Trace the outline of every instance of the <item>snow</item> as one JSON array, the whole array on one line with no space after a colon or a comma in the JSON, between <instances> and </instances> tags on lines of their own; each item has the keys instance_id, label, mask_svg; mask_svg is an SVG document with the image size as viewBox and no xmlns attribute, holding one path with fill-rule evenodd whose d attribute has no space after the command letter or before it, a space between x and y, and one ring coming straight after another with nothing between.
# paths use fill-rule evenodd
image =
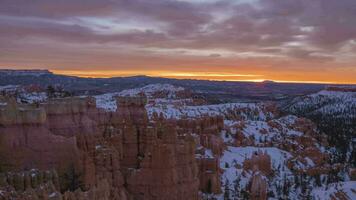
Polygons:
<instances>
[{"instance_id":1,"label":"snow","mask_svg":"<svg viewBox=\"0 0 356 200\"><path fill-rule=\"evenodd\" d=\"M95 100L96 98L96 104L97 108L99 108L103 109L107 111L116 111L117 107L116 100L114 97L118 95L118 93L108 93L106 94L94 96Z\"/></svg>"},{"instance_id":2,"label":"snow","mask_svg":"<svg viewBox=\"0 0 356 200\"><path fill-rule=\"evenodd\" d=\"M206 147L205 152L205 157L208 158L214 158L214 156L211 149L207 149Z\"/></svg>"},{"instance_id":3,"label":"snow","mask_svg":"<svg viewBox=\"0 0 356 200\"><path fill-rule=\"evenodd\" d=\"M305 112L305 111L313 113L322 113L325 115L333 115L337 114L341 116L350 111L356 108L356 92L330 91L324 90L317 93L305 96L306 97L297 98L292 102L288 109L293 112Z\"/></svg>"},{"instance_id":4,"label":"snow","mask_svg":"<svg viewBox=\"0 0 356 200\"><path fill-rule=\"evenodd\" d=\"M184 91L184 88L171 85L172 84L150 84L141 88L137 88L133 89L125 90L119 93L119 96L136 96L142 93L144 93L146 96L151 97L157 92L163 92L167 93L168 98L175 98L176 96L176 92L183 91Z\"/></svg>"},{"instance_id":5,"label":"snow","mask_svg":"<svg viewBox=\"0 0 356 200\"><path fill-rule=\"evenodd\" d=\"M239 179L239 187L242 189L246 188L251 179L253 175L261 172L245 171L243 169L243 162L247 159L251 158L254 153L260 151L265 152L271 157L272 167L274 174L273 182L282 182L283 178L291 179L293 175L291 171L288 169L287 164L288 159L292 158L292 155L290 153L274 147L265 147L261 148L252 146L242 147L238 147L228 146L227 150L223 154L220 160L220 167L223 171L222 178L222 182L223 184L222 189L224 192L224 184L228 182L230 190L232 189L235 180ZM224 199L222 194L214 196L220 200ZM272 188L272 183L269 178L269 188L275 191L275 188ZM263 174L261 174L263 178L267 179Z\"/></svg>"},{"instance_id":6,"label":"snow","mask_svg":"<svg viewBox=\"0 0 356 200\"><path fill-rule=\"evenodd\" d=\"M48 98L46 93L45 92L41 92L37 93L38 92L33 92L31 93L21 93L17 100L17 101L22 102L33 103L37 103L46 101L47 99Z\"/></svg>"},{"instance_id":7,"label":"snow","mask_svg":"<svg viewBox=\"0 0 356 200\"><path fill-rule=\"evenodd\" d=\"M258 152L259 150L263 152L267 152L267 154L271 156L272 165L278 166L279 165L284 165L287 161L288 159L292 158L292 155L288 152L279 149L274 147L255 147L251 146L243 147L235 147L229 146L225 152L224 150L224 153L221 159L221 163L220 167L224 169L224 163L228 163L232 166L234 166L233 163L242 165L245 159L251 158L254 152Z\"/></svg>"},{"instance_id":8,"label":"snow","mask_svg":"<svg viewBox=\"0 0 356 200\"><path fill-rule=\"evenodd\" d=\"M315 163L308 157L306 157L305 160L307 161L307 165L311 167L314 167L315 165Z\"/></svg>"},{"instance_id":9,"label":"snow","mask_svg":"<svg viewBox=\"0 0 356 200\"><path fill-rule=\"evenodd\" d=\"M315 200L329 200L333 199L338 200L343 200L342 198L338 198L336 195L337 192L343 192L349 200L353 200L356 199L356 181L349 181L347 182L333 183L326 186L320 187L313 189L312 194Z\"/></svg>"},{"instance_id":10,"label":"snow","mask_svg":"<svg viewBox=\"0 0 356 200\"><path fill-rule=\"evenodd\" d=\"M230 114L235 114L247 119L249 118L260 119L264 120L268 117L265 114L259 106L259 104L251 103L228 103L224 104L211 105L195 106L180 106L178 107L174 105L148 105L146 108L150 117L155 111L159 114L162 113L165 118L181 118L186 117L190 118L201 117L206 115L211 116L225 116L225 118L228 118ZM257 111L257 115L253 114Z\"/></svg>"},{"instance_id":11,"label":"snow","mask_svg":"<svg viewBox=\"0 0 356 200\"><path fill-rule=\"evenodd\" d=\"M222 131L220 135L225 144L233 144L234 140L234 139L231 134L228 134L225 130L223 131Z\"/></svg>"},{"instance_id":12,"label":"snow","mask_svg":"<svg viewBox=\"0 0 356 200\"><path fill-rule=\"evenodd\" d=\"M55 197L57 194L56 192L52 192L51 195L50 193L48 197L51 198Z\"/></svg>"},{"instance_id":13,"label":"snow","mask_svg":"<svg viewBox=\"0 0 356 200\"><path fill-rule=\"evenodd\" d=\"M120 92L109 93L95 96L94 97L96 100L96 104L98 108L101 108L107 111L116 111L117 107L116 101L115 97L120 96L138 96L143 93L144 94L150 99L154 94L158 92L162 92L165 94L167 94L167 98L158 98L154 99L155 104L159 104L161 105L166 104L171 105L176 104L180 102L191 101L191 99L173 99L176 98L176 92L182 91L185 89L181 87L177 87L169 84L150 84L140 88L131 89L127 90L124 90Z\"/></svg>"},{"instance_id":14,"label":"snow","mask_svg":"<svg viewBox=\"0 0 356 200\"><path fill-rule=\"evenodd\" d=\"M10 91L15 91L21 86L17 85L6 85L4 86L0 86L0 91L5 91L9 92Z\"/></svg>"},{"instance_id":15,"label":"snow","mask_svg":"<svg viewBox=\"0 0 356 200\"><path fill-rule=\"evenodd\" d=\"M246 121L245 127L243 130L243 134L247 137L252 137L255 139L255 143L262 143L265 141L269 141L278 134L278 130L274 129L272 129L268 126L267 122L263 121ZM264 130L268 130L268 134L263 134L262 131Z\"/></svg>"}]
</instances>

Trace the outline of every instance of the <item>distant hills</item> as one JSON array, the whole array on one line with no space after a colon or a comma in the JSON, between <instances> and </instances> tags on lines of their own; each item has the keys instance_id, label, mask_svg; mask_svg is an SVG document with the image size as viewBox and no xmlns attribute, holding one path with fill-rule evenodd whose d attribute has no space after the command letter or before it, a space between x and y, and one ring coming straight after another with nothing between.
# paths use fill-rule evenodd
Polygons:
<instances>
[{"instance_id":1,"label":"distant hills","mask_svg":"<svg viewBox=\"0 0 356 200\"><path fill-rule=\"evenodd\" d=\"M118 92L127 89L142 87L148 84L171 84L184 87L191 90L198 95L203 95L212 102L217 103L226 102L272 100L278 100L314 93L325 88L328 85L322 84L278 83L271 81L265 81L261 83L249 82L214 81L185 79L187 80L142 76L104 78L85 78L55 74L47 70L0 70L0 86L11 85L34 85L45 88L51 85L59 85L68 91L78 94L85 94L96 95L111 92Z\"/></svg>"}]
</instances>

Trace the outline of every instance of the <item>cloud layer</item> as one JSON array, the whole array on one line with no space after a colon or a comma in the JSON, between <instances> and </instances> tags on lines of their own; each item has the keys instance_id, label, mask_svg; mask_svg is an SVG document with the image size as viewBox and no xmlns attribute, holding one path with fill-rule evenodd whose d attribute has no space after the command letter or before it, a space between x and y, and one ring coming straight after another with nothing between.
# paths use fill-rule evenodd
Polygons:
<instances>
[{"instance_id":1,"label":"cloud layer","mask_svg":"<svg viewBox=\"0 0 356 200\"><path fill-rule=\"evenodd\" d=\"M167 0L61 0L54 1L41 0L1 0L0 5L0 67L33 68L50 68L60 70L88 70L149 71L191 72L198 71L244 74L263 74L263 79L356 82L356 1L350 0L327 1L323 0L204 0L197 1Z\"/></svg>"}]
</instances>

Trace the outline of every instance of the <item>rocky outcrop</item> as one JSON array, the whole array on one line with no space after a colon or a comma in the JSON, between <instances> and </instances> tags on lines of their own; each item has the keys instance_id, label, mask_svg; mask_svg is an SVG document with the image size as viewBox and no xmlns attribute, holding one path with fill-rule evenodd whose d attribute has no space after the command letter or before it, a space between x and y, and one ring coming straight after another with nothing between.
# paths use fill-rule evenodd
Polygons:
<instances>
[{"instance_id":1,"label":"rocky outcrop","mask_svg":"<svg viewBox=\"0 0 356 200\"><path fill-rule=\"evenodd\" d=\"M178 131L181 136L187 133L195 134L196 138L195 142L197 146L200 146L202 151L198 151L196 159L198 160L199 170L200 190L207 193L212 193L217 194L221 193L221 174L219 166L219 159L226 146L220 135L221 132L224 127L223 118L220 116L205 116L205 117L194 119L185 119L177 120L176 123L178 127ZM211 151L211 155L205 155L207 151Z\"/></svg>"},{"instance_id":2,"label":"rocky outcrop","mask_svg":"<svg viewBox=\"0 0 356 200\"><path fill-rule=\"evenodd\" d=\"M0 163L2 171L20 171L35 168L42 170L56 169L59 175L59 187L56 191L65 199L128 199L128 194L126 190L123 186L124 182L120 169L120 154L113 144L117 139L117 135L110 135L114 138L111 142L110 137L106 137L108 132L102 125L103 119L109 119L110 115L101 113L92 102L90 98L69 98L65 99L55 99L40 105L27 105L9 104L2 110L2 113L10 113L15 116L0 121L1 126L0 129L1 147L0 154L2 158ZM59 193L66 190L77 191L83 190L83 192L69 193L71 192ZM38 199L46 199L46 196L40 195ZM41 188L45 188L49 185L45 183ZM69 173L71 178L67 178ZM69 179L73 181L68 183Z\"/></svg>"},{"instance_id":3,"label":"rocky outcrop","mask_svg":"<svg viewBox=\"0 0 356 200\"><path fill-rule=\"evenodd\" d=\"M253 200L266 200L267 198L267 187L268 189L266 178L261 175L262 174L257 173L255 174L254 174L251 180L250 191L250 199Z\"/></svg>"},{"instance_id":4,"label":"rocky outcrop","mask_svg":"<svg viewBox=\"0 0 356 200\"><path fill-rule=\"evenodd\" d=\"M137 199L198 199L199 184L197 163L195 157L195 145L193 137L189 134L178 137L177 126L174 121L166 121L162 120L149 123L147 114L144 107L146 100L142 97L118 97L118 111L121 119L125 119L125 123L118 124L117 126L123 133L123 153L122 164L124 171L128 191Z\"/></svg>"},{"instance_id":5,"label":"rocky outcrop","mask_svg":"<svg viewBox=\"0 0 356 200\"><path fill-rule=\"evenodd\" d=\"M351 168L349 171L349 175L351 179L351 180L356 181L356 168Z\"/></svg>"},{"instance_id":6,"label":"rocky outcrop","mask_svg":"<svg viewBox=\"0 0 356 200\"><path fill-rule=\"evenodd\" d=\"M223 118L219 117L207 117L191 120L167 120L157 116L155 120L149 121L145 107L147 101L145 97L117 97L117 112L106 112L97 108L94 101L90 98L73 97L62 99L52 99L44 103L29 105L13 103L2 106L0 112L0 142L1 170L19 174L22 178L19 183L13 184L12 179L7 179L0 189L7 194L14 194L14 199L42 199L75 200L79 199L102 200L110 199L119 200L139 199L150 200L168 199L177 200L183 199L192 200L200 199L199 190L214 193L221 193L219 158L224 150L224 144L219 134L224 127ZM49 170L54 173L50 180L36 182L38 178L28 178L27 174L36 174L26 169L38 169L38 175ZM214 159L196 155L196 146L211 150Z\"/></svg>"},{"instance_id":7,"label":"rocky outcrop","mask_svg":"<svg viewBox=\"0 0 356 200\"><path fill-rule=\"evenodd\" d=\"M272 173L271 160L271 158L266 152L258 151L254 153L251 158L247 159L243 162L243 166L244 170L260 171L261 172L265 175L268 175Z\"/></svg>"},{"instance_id":8,"label":"rocky outcrop","mask_svg":"<svg viewBox=\"0 0 356 200\"><path fill-rule=\"evenodd\" d=\"M49 169L60 166L64 167L71 162L75 162L79 154L75 138L64 138L52 134L48 128L46 111L43 107L24 105L8 104L4 108L0 109L0 122L0 152L1 158L0 165L3 170L12 170L37 168L42 169Z\"/></svg>"},{"instance_id":9,"label":"rocky outcrop","mask_svg":"<svg viewBox=\"0 0 356 200\"><path fill-rule=\"evenodd\" d=\"M100 200L106 200L113 199L110 195L110 184L105 181L101 181L87 191L83 191L80 189L73 191L67 191L63 193L60 192L60 180L56 171L55 170L49 171L42 171L33 169L29 171L1 174L0 175L0 199L23 200L43 199L50 200ZM123 197L118 199L124 199Z\"/></svg>"},{"instance_id":10,"label":"rocky outcrop","mask_svg":"<svg viewBox=\"0 0 356 200\"><path fill-rule=\"evenodd\" d=\"M217 158L198 158L199 162L199 172L200 186L200 190L206 193L212 193L217 194L221 193L221 180L220 182L221 175L219 165L219 159Z\"/></svg>"}]
</instances>

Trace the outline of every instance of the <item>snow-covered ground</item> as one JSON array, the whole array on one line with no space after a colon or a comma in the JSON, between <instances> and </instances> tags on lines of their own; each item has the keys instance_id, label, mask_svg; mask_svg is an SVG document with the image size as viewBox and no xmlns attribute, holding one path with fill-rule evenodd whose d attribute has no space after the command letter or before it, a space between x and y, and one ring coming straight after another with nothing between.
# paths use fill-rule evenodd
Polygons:
<instances>
[{"instance_id":1,"label":"snow-covered ground","mask_svg":"<svg viewBox=\"0 0 356 200\"><path fill-rule=\"evenodd\" d=\"M347 181L349 182L344 182L334 183L321 187L320 187L313 189L312 194L315 200L345 200L343 199L355 200L356 198L356 181Z\"/></svg>"},{"instance_id":2,"label":"snow-covered ground","mask_svg":"<svg viewBox=\"0 0 356 200\"><path fill-rule=\"evenodd\" d=\"M325 115L340 115L355 114L349 112L356 109L356 92L352 92L332 91L324 90L317 93L305 96L306 97L297 98L290 103L288 110L296 113L300 112L321 113Z\"/></svg>"},{"instance_id":3,"label":"snow-covered ground","mask_svg":"<svg viewBox=\"0 0 356 200\"><path fill-rule=\"evenodd\" d=\"M0 86L0 92L4 91L5 92L15 91L21 86L17 85L7 85L3 86Z\"/></svg>"},{"instance_id":4,"label":"snow-covered ground","mask_svg":"<svg viewBox=\"0 0 356 200\"><path fill-rule=\"evenodd\" d=\"M18 96L17 101L19 102L34 103L38 103L46 101L48 97L47 98L47 94L44 92L34 92L30 93L22 93Z\"/></svg>"},{"instance_id":5,"label":"snow-covered ground","mask_svg":"<svg viewBox=\"0 0 356 200\"><path fill-rule=\"evenodd\" d=\"M150 84L140 88L131 89L125 90L123 91L118 94L120 96L136 96L140 94L144 94L149 97L152 97L155 93L160 92L166 93L168 98L175 98L177 92L183 91L186 90L182 87L178 87L170 84Z\"/></svg>"},{"instance_id":6,"label":"snow-covered ground","mask_svg":"<svg viewBox=\"0 0 356 200\"><path fill-rule=\"evenodd\" d=\"M179 118L186 117L190 118L206 116L217 116L219 115L228 118L232 115L238 115L246 119L261 119L263 120L267 118L266 114L264 113L259 105L255 103L229 103L225 104L210 105L196 106L186 106L164 105L149 105L146 107L149 115L151 116L154 112L158 113L162 113L165 118Z\"/></svg>"},{"instance_id":7,"label":"snow-covered ground","mask_svg":"<svg viewBox=\"0 0 356 200\"><path fill-rule=\"evenodd\" d=\"M115 111L117 108L116 100L115 97L122 96L139 96L143 94L150 100L150 99L154 100L154 102L160 105L166 104L171 105L176 104L183 101L190 101L190 99L176 99L176 95L178 91L179 92L184 91L184 88L175 86L168 84L150 84L140 88L136 88L132 89L124 90L120 92L109 93L95 96L97 107L109 111ZM153 96L158 93L162 93L167 98L157 98L153 97Z\"/></svg>"},{"instance_id":8,"label":"snow-covered ground","mask_svg":"<svg viewBox=\"0 0 356 200\"><path fill-rule=\"evenodd\" d=\"M118 93L108 93L106 94L95 96L96 102L96 106L99 108L101 108L107 111L116 111L117 107L117 105L116 101L115 96L118 96Z\"/></svg>"}]
</instances>

